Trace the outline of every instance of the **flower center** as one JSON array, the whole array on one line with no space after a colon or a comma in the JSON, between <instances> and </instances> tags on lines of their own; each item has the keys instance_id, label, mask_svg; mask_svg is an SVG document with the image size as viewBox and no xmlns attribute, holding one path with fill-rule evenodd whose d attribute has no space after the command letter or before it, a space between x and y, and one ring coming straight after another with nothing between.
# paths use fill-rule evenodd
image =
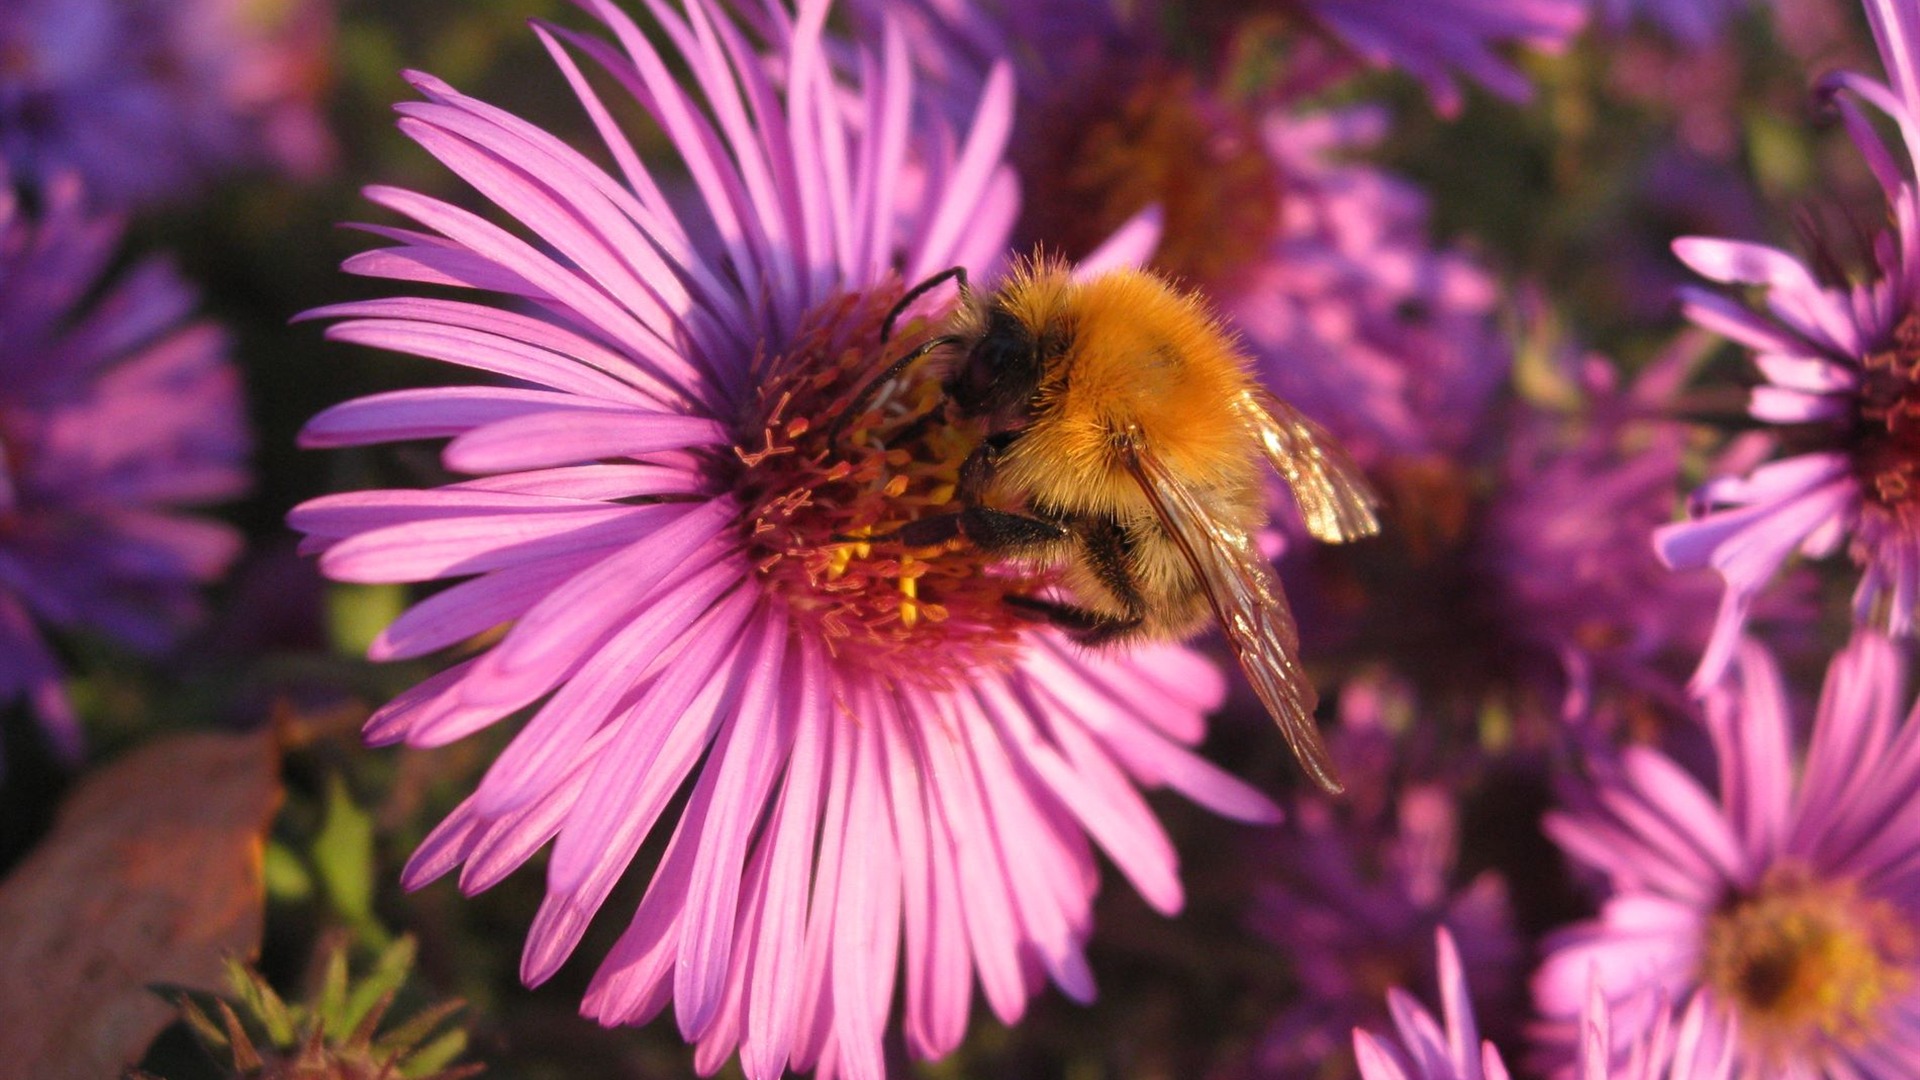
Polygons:
<instances>
[{"instance_id":1,"label":"flower center","mask_svg":"<svg viewBox=\"0 0 1920 1080\"><path fill-rule=\"evenodd\" d=\"M1157 269L1196 285L1222 285L1266 250L1279 221L1281 191L1277 169L1265 151L1253 120L1218 96L1199 87L1191 74L1135 67L1117 67L1078 85L1079 94L1054 100L1041 109L1036 137L1025 141L1033 149L1020 164L1028 196L1022 233L1078 259L1089 253L1133 215L1156 203L1163 213L1162 240L1153 261Z\"/></svg>"},{"instance_id":2,"label":"flower center","mask_svg":"<svg viewBox=\"0 0 1920 1080\"><path fill-rule=\"evenodd\" d=\"M1816 880L1805 868L1786 864L1771 871L1754 893L1725 907L1711 919L1706 930L1702 981L1734 1004L1741 1017L1743 1035L1773 1057L1802 1056L1824 1039L1854 1046L1878 1032L1888 1000L1911 989L1917 949L1914 928L1893 905L1862 895L1852 883Z\"/></svg>"},{"instance_id":3,"label":"flower center","mask_svg":"<svg viewBox=\"0 0 1920 1080\"><path fill-rule=\"evenodd\" d=\"M1865 356L1853 453L1855 471L1869 499L1890 510L1900 510L1920 503L1920 314L1908 314L1896 329L1891 346Z\"/></svg>"},{"instance_id":4,"label":"flower center","mask_svg":"<svg viewBox=\"0 0 1920 1080\"><path fill-rule=\"evenodd\" d=\"M756 403L734 449L735 487L747 509L740 521L766 587L785 601L799 633L815 634L839 660L870 669L888 679L909 678L936 689L958 685L981 667L1009 664L1026 621L1003 599L1043 586L1043 577L984 555L963 542L913 549L886 538L911 521L959 509L953 501L961 464L984 434L978 425L947 419L936 362L919 362L865 402L854 400L878 372L933 331L923 319L899 325L891 343L880 342L881 321L901 292L897 286L833 299L809 314L788 353L761 362Z\"/></svg>"}]
</instances>

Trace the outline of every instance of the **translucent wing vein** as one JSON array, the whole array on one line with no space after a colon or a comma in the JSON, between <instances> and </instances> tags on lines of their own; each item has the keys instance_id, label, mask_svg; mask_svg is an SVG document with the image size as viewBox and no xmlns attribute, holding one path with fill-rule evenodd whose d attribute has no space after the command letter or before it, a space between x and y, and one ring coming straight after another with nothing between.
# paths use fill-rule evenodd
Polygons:
<instances>
[{"instance_id":1,"label":"translucent wing vein","mask_svg":"<svg viewBox=\"0 0 1920 1080\"><path fill-rule=\"evenodd\" d=\"M1248 535L1208 511L1190 489L1149 452L1136 443L1127 452L1128 467L1142 487L1164 528L1172 536L1198 577L1218 621L1248 679L1308 774L1322 787L1333 793L1342 791L1312 715L1318 698L1298 661L1298 632L1280 585L1271 567Z\"/></svg>"},{"instance_id":2,"label":"translucent wing vein","mask_svg":"<svg viewBox=\"0 0 1920 1080\"><path fill-rule=\"evenodd\" d=\"M1318 425L1270 393L1256 389L1243 392L1235 404L1266 455L1291 490L1311 535L1324 542L1347 542L1376 534L1380 527L1375 511L1379 501L1357 467Z\"/></svg>"}]
</instances>

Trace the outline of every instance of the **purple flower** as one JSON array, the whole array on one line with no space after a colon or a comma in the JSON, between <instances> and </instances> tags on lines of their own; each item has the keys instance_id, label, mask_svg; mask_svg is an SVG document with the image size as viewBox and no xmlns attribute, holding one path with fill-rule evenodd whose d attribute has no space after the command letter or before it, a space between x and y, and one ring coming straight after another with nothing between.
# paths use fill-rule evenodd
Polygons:
<instances>
[{"instance_id":1,"label":"purple flower","mask_svg":"<svg viewBox=\"0 0 1920 1080\"><path fill-rule=\"evenodd\" d=\"M0 11L0 156L22 181L40 181L66 171L81 173L92 196L118 206L174 197L237 168L268 166L303 176L326 166L333 148L315 104L325 78L332 17L332 0L10 0Z\"/></svg>"},{"instance_id":2,"label":"purple flower","mask_svg":"<svg viewBox=\"0 0 1920 1080\"><path fill-rule=\"evenodd\" d=\"M1414 185L1351 159L1375 146L1386 134L1386 114L1380 109L1356 107L1332 111L1271 110L1262 118L1258 147L1277 179L1269 233L1218 290L1220 302L1259 359L1267 381L1287 399L1330 429L1361 465L1376 470L1392 459L1459 458L1487 429L1490 407L1508 378L1512 352L1491 321L1499 289L1486 271L1460 252L1433 248L1428 237L1428 200Z\"/></svg>"},{"instance_id":3,"label":"purple flower","mask_svg":"<svg viewBox=\"0 0 1920 1080\"><path fill-rule=\"evenodd\" d=\"M1904 664L1888 639L1864 632L1835 659L1802 753L1783 684L1769 656L1754 644L1741 650L1738 687L1717 687L1705 710L1719 775L1715 793L1656 749L1629 747L1601 780L1588 806L1550 816L1545 828L1572 858L1602 875L1611 889L1597 919L1557 933L1533 984L1547 1050L1569 1053L1580 1039L1576 1023L1591 983L1609 1000L1615 1022L1616 1054L1630 1034L1654 1025L1663 1011L1701 1010L1703 1048L1733 1055L1739 1076L1895 1078L1920 1074L1920 839L1912 809L1920 795L1920 724L1900 721Z\"/></svg>"},{"instance_id":4,"label":"purple flower","mask_svg":"<svg viewBox=\"0 0 1920 1080\"><path fill-rule=\"evenodd\" d=\"M1435 933L1442 1015L1440 1020L1399 987L1389 991L1388 999L1398 1043L1355 1027L1352 1041L1363 1080L1506 1080L1511 1075L1493 1042L1479 1040L1465 972L1452 936L1442 927ZM1649 1028L1625 1033L1631 1042L1625 1055L1615 1055L1612 1009L1600 994L1590 994L1582 1018L1577 1080L1731 1080L1731 1061L1723 1048L1701 1038L1706 1026L1705 1011L1697 1000L1675 1024L1672 1014L1662 1011Z\"/></svg>"},{"instance_id":5,"label":"purple flower","mask_svg":"<svg viewBox=\"0 0 1920 1080\"><path fill-rule=\"evenodd\" d=\"M1334 666L1342 686L1342 715L1393 701L1387 687L1409 702L1397 708L1455 736L1490 734L1525 748L1559 743L1568 734L1562 721L1624 715L1680 716L1689 708L1682 683L1712 624L1715 583L1709 574L1676 574L1662 567L1647 545L1649 532L1667 519L1688 429L1664 415L1665 402L1698 351L1682 342L1624 388L1611 361L1568 353L1559 378L1536 366L1532 382L1557 386L1552 403L1520 398L1474 412L1465 430L1431 423L1424 439L1354 439L1386 499L1390 542L1292 553L1282 565L1312 655ZM1327 427L1348 437L1369 417L1350 418L1329 395ZM1417 427L1381 423L1374 430L1415 432ZM1419 371L1409 363L1400 369L1411 381Z\"/></svg>"},{"instance_id":6,"label":"purple flower","mask_svg":"<svg viewBox=\"0 0 1920 1080\"><path fill-rule=\"evenodd\" d=\"M1392 760L1401 752L1385 730L1341 725L1333 747L1349 794L1339 802L1307 795L1291 810L1285 831L1250 861L1270 871L1258 890L1251 928L1285 957L1300 988L1296 999L1267 1029L1252 1076L1325 1076L1324 1061L1337 1056L1354 1026L1385 1021L1384 996L1389 987L1431 983L1433 976L1432 944L1436 927L1464 947L1449 956L1455 968L1471 973L1484 1002L1518 1003L1521 945L1511 923L1504 882L1492 871L1458 883L1459 821L1448 787L1431 781L1392 785Z\"/></svg>"},{"instance_id":7,"label":"purple flower","mask_svg":"<svg viewBox=\"0 0 1920 1080\"><path fill-rule=\"evenodd\" d=\"M850 7L865 27L877 26L882 12L902 11L924 45L937 76L961 90L994 58L1006 58L1035 73L1023 93L1069 83L1075 71L1110 62L1118 52L1156 49L1165 30L1203 42L1203 47L1231 49L1237 34L1280 13L1292 18L1295 5L1181 0L1120 4L1105 0L898 0L854 0ZM1393 0L1304 0L1296 6L1337 44L1320 53L1296 40L1288 59L1302 69L1287 73L1289 83L1318 82L1352 74L1360 63L1403 69L1423 83L1442 112L1456 114L1464 99L1455 77L1463 76L1506 98L1525 101L1532 92L1526 77L1499 53L1515 44L1553 53L1561 52L1587 21L1586 0L1432 0L1416 5Z\"/></svg>"},{"instance_id":8,"label":"purple flower","mask_svg":"<svg viewBox=\"0 0 1920 1080\"><path fill-rule=\"evenodd\" d=\"M1873 273L1867 280L1825 284L1799 259L1756 243L1696 238L1677 240L1674 251L1695 271L1722 284L1765 288L1767 315L1758 314L1715 292L1692 288L1682 292L1689 318L1750 348L1765 383L1753 390L1748 409L1754 418L1805 433L1810 450L1705 484L1692 498L1690 520L1667 526L1655 538L1662 558L1677 568L1711 566L1726 582L1715 631L1695 679L1696 688L1712 684L1726 667L1753 600L1795 552L1818 558L1845 545L1863 573L1855 595L1855 619L1903 636L1912 632L1920 579L1920 441L1920 316L1911 275L1920 251L1920 198L1855 102L1842 95L1836 100L1851 134L1884 188L1896 227L1871 238ZM1848 72L1830 78L1830 87L1855 93L1899 123L1910 154L1920 147L1914 108L1920 101L1920 79L1909 59L1920 40L1920 12L1893 0L1871 0L1866 7L1894 88Z\"/></svg>"},{"instance_id":9,"label":"purple flower","mask_svg":"<svg viewBox=\"0 0 1920 1080\"><path fill-rule=\"evenodd\" d=\"M45 186L37 221L30 218L0 172L0 706L26 697L62 756L78 755L80 732L61 684L61 669L41 630L100 633L138 651L166 647L199 611L198 585L219 575L240 550L239 533L222 524L177 512L180 506L225 500L245 489L247 444L237 379L221 330L207 321L189 321L195 294L162 259L144 261L99 291L122 234L119 220L87 214L72 176Z\"/></svg>"},{"instance_id":10,"label":"purple flower","mask_svg":"<svg viewBox=\"0 0 1920 1080\"><path fill-rule=\"evenodd\" d=\"M1665 34L1688 46L1699 47L1710 44L1734 17L1755 7L1754 0L1595 0L1595 20L1613 30L1620 30L1639 19L1658 27Z\"/></svg>"},{"instance_id":11,"label":"purple flower","mask_svg":"<svg viewBox=\"0 0 1920 1080\"><path fill-rule=\"evenodd\" d=\"M583 1010L606 1025L647 1022L671 1002L704 1073L738 1052L748 1077L775 1078L786 1068L875 1078L897 988L910 1052L936 1059L963 1038L976 979L995 1015L1012 1023L1046 979L1082 1001L1095 991L1082 951L1099 880L1096 845L1159 911L1182 905L1173 849L1134 785L1173 788L1228 816L1271 821L1272 804L1188 751L1224 693L1223 676L1199 655L1171 645L1091 654L1017 617L1005 597L1043 583L970 550L910 553L853 538L886 533L949 499L973 434L923 420L938 393L931 371L853 411L859 387L927 332L936 308L884 342L881 323L906 286L957 263L990 281L1016 208L1015 185L999 156L1012 118L1011 75L996 67L964 134L917 105L905 36L890 23L850 84L835 78L823 37L826 2L769 13L778 55L765 57L706 0L652 9L671 48L662 52L611 2L590 2L619 44L545 25L536 29L597 125L618 179L542 130L422 74L409 76L427 101L400 105L402 129L514 219L512 231L438 200L377 186L369 197L422 227L376 229L396 243L348 262L358 273L501 294L507 304L396 297L325 308L330 337L463 364L508 380L374 395L327 410L303 434L310 447L449 437L442 461L470 479L427 491L376 491L316 499L291 516L331 577L368 582L456 581L398 618L372 645L376 660L423 656L509 623L500 639L380 709L366 731L373 743L445 744L532 707L475 792L422 844L404 876L416 888L458 867L463 891L488 889L552 840L546 894L522 954L522 978L541 983L565 961L649 835L667 834L636 914L593 978ZM694 192L670 201L575 61L585 53L660 123Z\"/></svg>"},{"instance_id":12,"label":"purple flower","mask_svg":"<svg viewBox=\"0 0 1920 1080\"><path fill-rule=\"evenodd\" d=\"M990 72L1002 62L1015 65L1019 91L1029 105L1074 74L1101 66L1111 54L1131 50L1142 44L1134 24L1111 0L848 0L842 7L855 28L855 41L877 41L889 21L897 23L913 47L920 76L920 91L939 103L939 110L960 123L970 117ZM1023 110L1016 113L1016 124L1024 122Z\"/></svg>"},{"instance_id":13,"label":"purple flower","mask_svg":"<svg viewBox=\"0 0 1920 1080\"><path fill-rule=\"evenodd\" d=\"M1532 94L1526 76L1498 54L1497 48L1514 43L1553 53L1562 51L1587 20L1585 0L1426 0L1417 4L1396 0L1305 0L1305 8L1322 24L1372 65L1399 68L1419 79L1443 114L1456 115L1464 102L1454 75L1463 75L1504 98L1525 102Z\"/></svg>"},{"instance_id":14,"label":"purple flower","mask_svg":"<svg viewBox=\"0 0 1920 1080\"><path fill-rule=\"evenodd\" d=\"M1702 352L1700 339L1681 338L1651 363L1628 388L1617 387L1618 369L1607 359L1591 355L1569 365L1569 388L1577 388L1582 407L1567 416L1543 409L1526 410L1509 429L1475 552L1481 578L1494 592L1489 601L1532 651L1557 658L1566 689L1562 712L1569 717L1584 715L1603 691L1663 703L1674 715L1684 711L1676 675L1698 655L1711 630L1715 584L1705 572L1675 573L1660 565L1647 539L1667 519L1689 434L1685 425L1663 417L1663 410Z\"/></svg>"}]
</instances>

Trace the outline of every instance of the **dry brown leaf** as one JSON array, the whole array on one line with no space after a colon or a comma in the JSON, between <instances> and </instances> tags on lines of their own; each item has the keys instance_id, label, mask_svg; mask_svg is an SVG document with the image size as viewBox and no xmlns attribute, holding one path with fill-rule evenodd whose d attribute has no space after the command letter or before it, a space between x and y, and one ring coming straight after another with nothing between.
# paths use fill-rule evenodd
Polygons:
<instances>
[{"instance_id":1,"label":"dry brown leaf","mask_svg":"<svg viewBox=\"0 0 1920 1080\"><path fill-rule=\"evenodd\" d=\"M227 955L252 955L260 944L264 911L262 860L265 838L281 798L277 745L271 732L240 736L202 734L169 738L143 747L84 778L64 805L52 832L0 886L0 1076L53 1080L100 1080L119 1076L174 1016L174 1010L147 988L158 982L212 990L224 986L222 960Z\"/></svg>"}]
</instances>

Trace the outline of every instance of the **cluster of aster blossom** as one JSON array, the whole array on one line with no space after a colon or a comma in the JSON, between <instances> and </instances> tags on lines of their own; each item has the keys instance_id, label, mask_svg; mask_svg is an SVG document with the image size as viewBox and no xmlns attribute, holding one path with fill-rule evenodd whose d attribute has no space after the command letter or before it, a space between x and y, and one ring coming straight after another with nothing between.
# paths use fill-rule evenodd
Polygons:
<instances>
[{"instance_id":1,"label":"cluster of aster blossom","mask_svg":"<svg viewBox=\"0 0 1920 1080\"><path fill-rule=\"evenodd\" d=\"M1717 291L1687 289L1687 316L1750 349L1763 381L1751 391L1750 415L1780 435L1750 434L1691 501L1688 519L1652 530L1660 557L1676 569L1717 571L1723 593L1693 677L1703 742L1670 737L1671 750L1601 742L1582 753L1587 775L1567 788L1544 828L1574 866L1591 875L1602 891L1598 916L1549 934L1533 979L1532 1066L1543 1075L1581 1077L1902 1077L1920 1074L1920 891L1912 879L1920 854L1910 812L1920 788L1920 716L1908 711L1905 656L1920 575L1911 492L1914 280L1916 107L1920 8L1904 0L1867 0L1866 10L1889 82L1842 71L1822 85L1889 204L1889 226L1861 244L1867 264L1845 271L1833 237L1816 236L1812 265L1755 242L1685 238L1674 249L1690 267L1716 282L1764 291L1764 315ZM1845 548L1859 569L1852 642L1833 659L1809 725L1770 650L1746 637L1756 605L1779 603L1781 573L1796 553L1817 558ZM1369 1080L1508 1076L1502 1052L1478 1041L1458 947L1444 932L1439 944L1444 1024L1401 995L1390 1003L1397 1041L1363 1031L1354 1036L1361 1072ZM1889 116L1906 154L1888 148L1861 103ZM1791 456L1765 459L1776 443L1792 447Z\"/></svg>"},{"instance_id":2,"label":"cluster of aster blossom","mask_svg":"<svg viewBox=\"0 0 1920 1080\"><path fill-rule=\"evenodd\" d=\"M1256 839L1217 845L1240 881L1234 946L1285 974L1219 1063L1221 1074L1378 1080L1857 1080L1920 1076L1920 718L1903 716L1920 554L1920 0L1863 0L1888 81L1842 71L1819 85L1889 207L1850 270L1835 243L1805 260L1749 241L1681 239L1679 260L1724 289L1687 288L1688 330L1628 365L1569 342L1470 240L1436 239L1430 192L1379 162L1404 117L1370 94L1388 68L1429 101L1420 124L1528 102L1538 59L1649 25L1691 56L1760 6L1740 0L1298 0L1281 4L976 0L576 0L580 14L531 26L590 146L416 71L397 128L470 190L454 197L373 185L377 243L343 267L387 293L307 310L327 339L461 368L450 382L352 398L311 417L298 442L316 451L429 443L431 484L321 495L291 510L304 552L335 582L414 590L367 647L370 660L440 664L366 720L368 743L433 749L478 736L500 747L398 875L409 890L452 876L468 895L545 864L517 975L538 987L591 951L581 1014L609 1028L672 1020L700 1072L877 1079L960 1051L984 1011L1014 1026L1047 994L1096 998L1095 914L1109 866L1160 917L1186 905L1178 814L1263 827ZM240 547L238 531L200 512L245 490L248 440L226 338L163 261L109 273L126 208L179 198L241 168L316 169L331 145L312 110L325 0L21 0L0 13L0 703L34 714L58 754L77 760L82 739L60 652L95 637L151 655L175 643ZM1383 538L1339 547L1273 477L1273 528L1243 581L1283 581L1299 618L1272 635L1328 695L1339 795L1216 764L1218 744L1279 746L1220 648L1145 634L1091 647L1072 572L981 543L976 507L1008 407L968 411L954 330L1041 251L1075 284L1138 268L1205 299L1206 329L1269 390L1382 494ZM1819 584L1805 562L1845 550L1859 570L1852 636L1810 710L1782 671L1809 657ZM1717 445L1691 405L1714 333L1752 350L1754 430ZM1159 503L1151 520L1197 570L1193 545ZM1701 106L1719 126L1695 141L1733 157L1726 110ZM1205 596L1240 652L1234 613ZM934 544L902 539L960 517Z\"/></svg>"},{"instance_id":3,"label":"cluster of aster blossom","mask_svg":"<svg viewBox=\"0 0 1920 1080\"><path fill-rule=\"evenodd\" d=\"M1433 758L1486 742L1590 762L1593 782L1549 832L1611 888L1601 919L1554 937L1534 982L1542 1069L1636 1078L1759 1075L1784 1062L1815 1075L1899 1075L1914 951L1890 809L1905 795L1901 730L1856 708L1895 695L1888 645L1864 637L1844 655L1800 771L1787 707L1763 654L1750 650L1737 691L1720 680L1752 596L1753 541L1715 518L1663 533L1669 563L1735 534L1713 566L1737 585L1716 623L1711 579L1667 572L1650 545L1682 480L1692 431L1671 414L1699 346L1684 340L1625 385L1610 361L1561 350L1557 402L1506 395L1515 355L1493 322L1499 289L1472 256L1431 243L1423 193L1355 156L1385 134L1385 112L1321 102L1363 63L1398 62L1455 113L1461 74L1517 99L1526 83L1490 46L1563 46L1587 13L1559 2L1411 8L1326 0L1289 28L1318 65L1255 94L1194 61L1170 26L1214 27L1210 12L855 3L850 39L830 31L829 4L648 4L646 25L609 0L589 0L604 34L534 27L594 127L612 172L542 129L421 73L399 128L495 206L508 223L406 190L370 188L371 200L412 223L367 227L392 243L349 260L350 272L457 292L322 307L330 338L455 363L491 380L363 397L321 413L301 436L311 448L442 438L446 486L323 496L291 516L328 576L363 583L447 582L378 634L373 659L406 660L477 640L480 648L377 711L368 739L433 748L524 715L478 786L420 846L403 877L414 888L457 870L463 892L487 890L551 843L547 887L519 967L530 985L554 976L635 866L645 892L587 989L583 1012L605 1025L644 1024L671 1007L699 1068L880 1077L896 1002L907 1051L934 1060L960 1046L977 987L997 1019L1016 1022L1044 982L1086 1001L1098 850L1161 913L1183 903L1175 852L1140 791L1165 786L1226 817L1269 823L1281 808L1192 752L1230 687L1204 654L1171 643L1087 652L1012 604L1057 581L963 544L906 550L874 541L949 504L979 436L927 420L939 379L909 370L879 395L870 377L942 323L953 301L908 288L955 265L990 286L1019 251L1057 250L1086 278L1135 262L1207 290L1272 386L1339 436L1389 499L1390 542L1342 553L1297 548L1284 567L1352 738L1403 752L1407 719L1430 729ZM1369 1078L1506 1076L1500 1051L1479 1047L1466 982L1518 984L1520 950L1498 874L1459 879L1460 796L1501 765L1471 756L1439 770L1387 769L1336 805L1300 795L1254 921L1303 986L1250 1067L1262 1075L1320 1074L1349 1030L1391 1015L1402 1045L1357 1034L1358 1069ZM1614 744L1695 724L1683 672L1700 655L1719 802L1660 751ZM1692 244L1682 252L1726 280L1793 285L1780 260L1747 246ZM1878 336L1852 335L1896 442L1901 338L1886 320ZM662 129L672 152L650 161L614 119L635 104ZM1401 994L1376 995L1427 970L1439 975L1446 1029ZM1831 769L1864 753L1891 764L1866 795L1841 791ZM1698 320L1761 345L1762 323L1696 296ZM1842 388L1765 334L1769 374ZM1775 312L1825 346L1839 331L1796 294ZM1911 190L1849 102L1842 105L1893 195ZM1833 302L1879 318L1898 288L1878 282ZM1846 75L1834 85L1906 118L1890 92ZM1866 595L1911 603L1911 587L1885 567ZM1883 12L1882 45L1907 29Z\"/></svg>"},{"instance_id":4,"label":"cluster of aster blossom","mask_svg":"<svg viewBox=\"0 0 1920 1080\"><path fill-rule=\"evenodd\" d=\"M333 144L316 110L332 25L327 0L133 0L19 0L0 9L0 373L0 698L0 711L23 707L39 721L56 756L77 762L82 741L59 655L62 639L85 635L152 656L171 648L202 614L201 586L219 577L241 552L238 530L183 508L230 501L248 489L248 436L226 332L192 314L198 298L164 258L149 258L118 276L109 273L129 209L183 197L236 170L264 167L311 176L329 162Z\"/></svg>"}]
</instances>

